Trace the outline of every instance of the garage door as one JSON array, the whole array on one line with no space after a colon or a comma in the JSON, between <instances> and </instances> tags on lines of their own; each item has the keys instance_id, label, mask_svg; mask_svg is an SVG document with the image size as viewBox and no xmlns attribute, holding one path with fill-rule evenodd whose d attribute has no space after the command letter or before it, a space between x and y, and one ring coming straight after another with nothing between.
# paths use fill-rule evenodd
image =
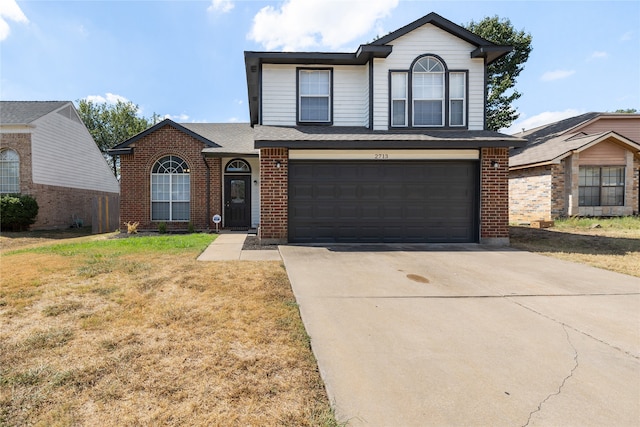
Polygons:
<instances>
[{"instance_id":1,"label":"garage door","mask_svg":"<svg viewBox=\"0 0 640 427\"><path fill-rule=\"evenodd\" d=\"M295 243L368 242L476 242L478 238L478 161L328 161L290 160L289 168L289 241Z\"/></svg>"}]
</instances>

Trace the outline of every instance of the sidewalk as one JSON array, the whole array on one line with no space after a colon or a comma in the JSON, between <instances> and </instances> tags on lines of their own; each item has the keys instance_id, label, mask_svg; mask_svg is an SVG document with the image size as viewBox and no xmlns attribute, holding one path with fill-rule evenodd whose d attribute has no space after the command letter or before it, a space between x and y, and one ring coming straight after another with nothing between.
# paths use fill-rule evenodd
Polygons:
<instances>
[{"instance_id":1,"label":"sidewalk","mask_svg":"<svg viewBox=\"0 0 640 427\"><path fill-rule=\"evenodd\" d=\"M225 261L232 260L255 261L281 261L279 250L242 250L246 237L247 239L248 232L222 232L218 236L197 259L199 261Z\"/></svg>"}]
</instances>

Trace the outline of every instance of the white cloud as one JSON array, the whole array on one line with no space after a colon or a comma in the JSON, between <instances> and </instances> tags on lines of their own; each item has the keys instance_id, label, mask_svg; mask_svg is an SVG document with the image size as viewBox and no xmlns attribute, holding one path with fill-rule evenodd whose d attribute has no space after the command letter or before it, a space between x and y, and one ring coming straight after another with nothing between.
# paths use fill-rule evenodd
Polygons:
<instances>
[{"instance_id":1,"label":"white cloud","mask_svg":"<svg viewBox=\"0 0 640 427\"><path fill-rule=\"evenodd\" d=\"M544 81L553 81L567 78L575 74L575 70L557 70L553 71L550 71L545 73L541 76L541 80Z\"/></svg>"},{"instance_id":2,"label":"white cloud","mask_svg":"<svg viewBox=\"0 0 640 427\"><path fill-rule=\"evenodd\" d=\"M170 119L176 122L187 122L189 119L191 117L186 114L182 113L183 114L175 115L165 114L164 117L166 119Z\"/></svg>"},{"instance_id":3,"label":"white cloud","mask_svg":"<svg viewBox=\"0 0 640 427\"><path fill-rule=\"evenodd\" d=\"M247 37L261 44L268 50L275 50L294 51L322 46L332 49L343 47L355 39L363 36L377 25L378 20L388 15L398 4L398 0L369 0L343 1L311 0L286 0L279 8L268 6L264 7L254 16L252 29Z\"/></svg>"},{"instance_id":4,"label":"white cloud","mask_svg":"<svg viewBox=\"0 0 640 427\"><path fill-rule=\"evenodd\" d=\"M10 32L10 28L7 20L9 20L20 23L28 23L29 21L20 8L16 2L16 0L0 0L0 41L5 40L9 36Z\"/></svg>"},{"instance_id":5,"label":"white cloud","mask_svg":"<svg viewBox=\"0 0 640 427\"><path fill-rule=\"evenodd\" d=\"M90 95L86 97L87 101L95 103L104 103L115 104L119 101L126 103L130 102L128 99L122 96L110 93L106 93L106 97L99 95Z\"/></svg>"},{"instance_id":6,"label":"white cloud","mask_svg":"<svg viewBox=\"0 0 640 427\"><path fill-rule=\"evenodd\" d=\"M633 31L627 31L620 37L620 41L624 42L632 40L634 33Z\"/></svg>"},{"instance_id":7,"label":"white cloud","mask_svg":"<svg viewBox=\"0 0 640 427\"><path fill-rule=\"evenodd\" d=\"M210 5L207 9L207 11L212 12L219 12L226 13L230 11L234 8L235 4L234 4L233 0L212 0Z\"/></svg>"},{"instance_id":8,"label":"white cloud","mask_svg":"<svg viewBox=\"0 0 640 427\"><path fill-rule=\"evenodd\" d=\"M604 51L594 51L591 55L589 59L592 60L602 59L606 59L608 57L608 53Z\"/></svg>"},{"instance_id":9,"label":"white cloud","mask_svg":"<svg viewBox=\"0 0 640 427\"><path fill-rule=\"evenodd\" d=\"M516 135L524 129L527 130L533 129L541 126L559 121L567 118L577 116L586 112L574 109L567 109L563 111L552 111L544 112L528 118L514 122L509 128L499 130L507 134Z\"/></svg>"}]
</instances>

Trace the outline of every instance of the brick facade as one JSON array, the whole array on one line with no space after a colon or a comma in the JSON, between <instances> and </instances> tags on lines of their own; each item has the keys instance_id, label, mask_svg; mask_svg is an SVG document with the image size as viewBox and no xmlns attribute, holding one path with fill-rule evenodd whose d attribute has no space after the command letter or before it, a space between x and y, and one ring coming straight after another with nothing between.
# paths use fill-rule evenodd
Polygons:
<instances>
[{"instance_id":1,"label":"brick facade","mask_svg":"<svg viewBox=\"0 0 640 427\"><path fill-rule=\"evenodd\" d=\"M259 237L265 243L286 243L288 239L288 148L261 148L260 153L260 224Z\"/></svg>"},{"instance_id":2,"label":"brick facade","mask_svg":"<svg viewBox=\"0 0 640 427\"><path fill-rule=\"evenodd\" d=\"M139 230L157 230L160 221L151 221L151 171L154 164L161 158L168 155L178 156L186 161L190 170L190 221L165 222L168 230L187 230L190 222L197 231L214 228L211 216L222 213L222 175L220 158L204 158L201 152L204 147L203 143L179 130L167 125L139 139L133 145L133 154L121 155L121 204L120 209L121 225L127 222L139 222Z\"/></svg>"},{"instance_id":3,"label":"brick facade","mask_svg":"<svg viewBox=\"0 0 640 427\"><path fill-rule=\"evenodd\" d=\"M508 222L509 218L508 153L508 148L495 147L493 148L483 148L481 152L480 191L480 242L490 244L509 244L509 233Z\"/></svg>"},{"instance_id":4,"label":"brick facade","mask_svg":"<svg viewBox=\"0 0 640 427\"><path fill-rule=\"evenodd\" d=\"M522 223L528 223L533 220L548 220L552 219L551 212L552 175L551 166L540 166L533 168L517 170L509 172L509 222L517 224ZM564 187L560 190L564 193ZM559 189L555 186L556 192Z\"/></svg>"},{"instance_id":5,"label":"brick facade","mask_svg":"<svg viewBox=\"0 0 640 427\"><path fill-rule=\"evenodd\" d=\"M36 199L39 209L36 222L29 228L33 230L69 228L73 223L74 216L81 219L85 226L92 225L93 210L92 205L94 198L108 196L117 197L119 193L113 193L100 191L33 183L31 133L2 133L0 137L0 148L9 148L14 150L18 153L20 160L20 193L30 195Z\"/></svg>"}]
</instances>

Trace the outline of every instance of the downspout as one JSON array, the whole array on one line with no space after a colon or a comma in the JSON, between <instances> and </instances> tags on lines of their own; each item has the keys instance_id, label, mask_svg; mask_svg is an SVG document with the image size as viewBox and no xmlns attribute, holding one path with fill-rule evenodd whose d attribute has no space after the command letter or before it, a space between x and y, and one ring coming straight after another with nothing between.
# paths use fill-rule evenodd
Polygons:
<instances>
[{"instance_id":1,"label":"downspout","mask_svg":"<svg viewBox=\"0 0 640 427\"><path fill-rule=\"evenodd\" d=\"M209 218L211 218L210 211L210 168L207 161L204 152L203 155L203 159L206 169L206 202L207 200L206 207L206 225L207 223L206 229L208 233L210 230L210 222Z\"/></svg>"}]
</instances>

